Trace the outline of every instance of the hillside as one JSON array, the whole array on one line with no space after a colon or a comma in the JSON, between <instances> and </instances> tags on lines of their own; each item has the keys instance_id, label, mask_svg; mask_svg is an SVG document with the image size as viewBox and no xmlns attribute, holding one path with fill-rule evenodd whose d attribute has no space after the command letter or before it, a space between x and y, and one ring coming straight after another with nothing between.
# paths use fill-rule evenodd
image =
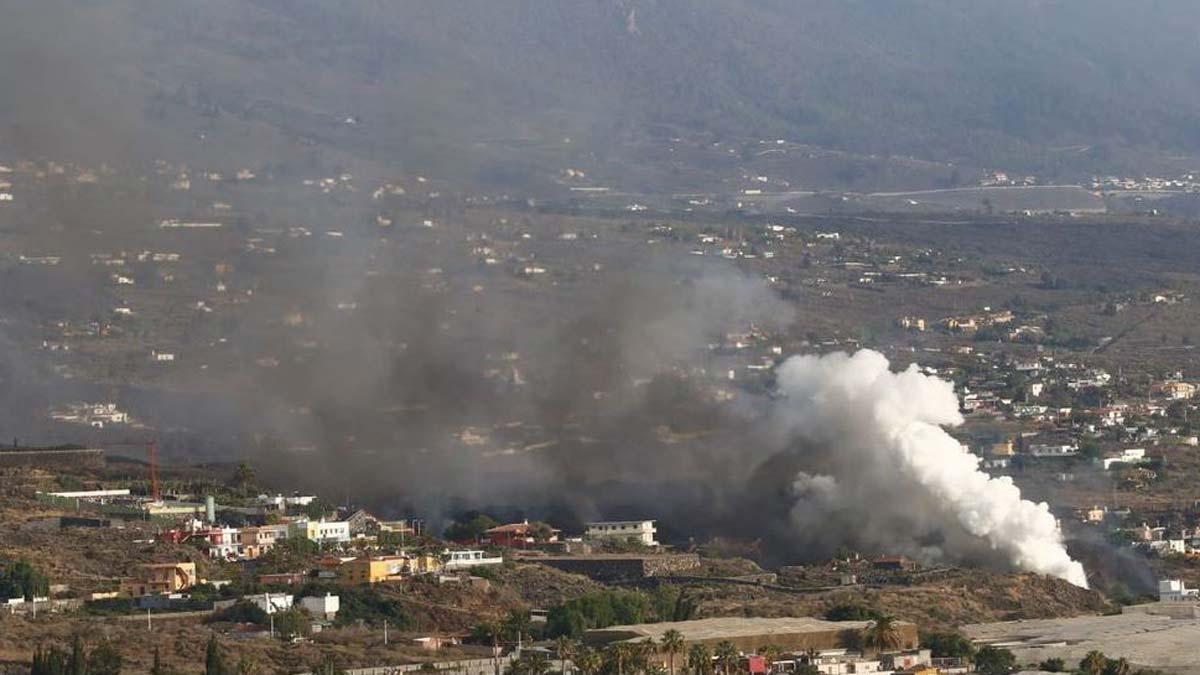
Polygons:
<instances>
[{"instance_id":1,"label":"hillside","mask_svg":"<svg viewBox=\"0 0 1200 675\"><path fill-rule=\"evenodd\" d=\"M252 2L156 3L139 0L50 0L7 9L0 40L0 151L114 161L183 155L199 162L218 153L268 161L336 161L341 154L493 184L523 187L569 161L633 160L671 165L675 159L638 154L645 139L695 135L738 142L776 137L868 155L908 155L978 167L1020 168L1068 178L1100 170L1151 170L1182 166L1200 149L1194 27L1200 19L1200 6L1181 0L1160 0L1136 11L1114 0L1085 3L955 3L931 0L896 5L869 1L717 0L699 5L681 0L594 0L582 3L448 1L435 4L258 0Z\"/></svg>"}]
</instances>

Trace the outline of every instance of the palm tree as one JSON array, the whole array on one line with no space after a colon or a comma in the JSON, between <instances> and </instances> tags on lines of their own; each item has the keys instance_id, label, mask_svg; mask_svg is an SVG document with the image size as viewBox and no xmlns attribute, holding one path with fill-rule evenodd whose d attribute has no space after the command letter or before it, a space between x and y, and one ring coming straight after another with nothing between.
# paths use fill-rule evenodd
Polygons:
<instances>
[{"instance_id":1,"label":"palm tree","mask_svg":"<svg viewBox=\"0 0 1200 675\"><path fill-rule=\"evenodd\" d=\"M503 620L501 625L504 635L520 645L523 636L530 633L532 626L532 621L529 612L513 609Z\"/></svg>"},{"instance_id":2,"label":"palm tree","mask_svg":"<svg viewBox=\"0 0 1200 675\"><path fill-rule=\"evenodd\" d=\"M547 656L541 652L534 651L522 655L521 660L526 661L525 671L527 675L545 675L550 671L551 665Z\"/></svg>"},{"instance_id":3,"label":"palm tree","mask_svg":"<svg viewBox=\"0 0 1200 675\"><path fill-rule=\"evenodd\" d=\"M863 630L862 639L864 647L871 648L878 652L892 651L900 648L903 640L898 628L896 619L891 616L881 616L875 620Z\"/></svg>"},{"instance_id":4,"label":"palm tree","mask_svg":"<svg viewBox=\"0 0 1200 675\"><path fill-rule=\"evenodd\" d=\"M567 675L566 664L567 660L573 656L575 652L575 646L574 641L567 636L559 636L555 641L556 652L560 662L560 671L563 675Z\"/></svg>"},{"instance_id":5,"label":"palm tree","mask_svg":"<svg viewBox=\"0 0 1200 675\"><path fill-rule=\"evenodd\" d=\"M617 675L624 675L626 666L632 658L632 644L625 642L619 642L609 645L605 650L605 657L608 662L614 664Z\"/></svg>"},{"instance_id":6,"label":"palm tree","mask_svg":"<svg viewBox=\"0 0 1200 675\"><path fill-rule=\"evenodd\" d=\"M681 633L677 630L673 629L669 629L663 635L661 639L661 646L668 658L668 667L669 675L675 675L675 657L682 651L684 644L684 639Z\"/></svg>"},{"instance_id":7,"label":"palm tree","mask_svg":"<svg viewBox=\"0 0 1200 675\"><path fill-rule=\"evenodd\" d=\"M1131 670L1131 666L1126 658L1122 657L1115 660L1108 660L1104 670L1105 675L1130 675Z\"/></svg>"},{"instance_id":8,"label":"palm tree","mask_svg":"<svg viewBox=\"0 0 1200 675\"><path fill-rule=\"evenodd\" d=\"M715 647L714 654L721 667L723 675L730 675L735 666L739 653L736 647L730 641L722 641Z\"/></svg>"},{"instance_id":9,"label":"palm tree","mask_svg":"<svg viewBox=\"0 0 1200 675\"><path fill-rule=\"evenodd\" d=\"M546 675L552 667L547 656L540 652L526 652L517 659L511 662L506 670L507 675Z\"/></svg>"},{"instance_id":10,"label":"palm tree","mask_svg":"<svg viewBox=\"0 0 1200 675\"><path fill-rule=\"evenodd\" d=\"M1083 675L1101 675L1107 664L1107 658L1101 651L1093 650L1086 654L1084 658L1080 661L1079 670Z\"/></svg>"},{"instance_id":11,"label":"palm tree","mask_svg":"<svg viewBox=\"0 0 1200 675\"><path fill-rule=\"evenodd\" d=\"M254 468L247 463L243 462L236 467L233 478L234 482L243 493L247 493L249 488L256 483L256 473Z\"/></svg>"},{"instance_id":12,"label":"palm tree","mask_svg":"<svg viewBox=\"0 0 1200 675\"><path fill-rule=\"evenodd\" d=\"M604 660L602 654L594 649L586 648L578 653L574 659L575 666L581 675L596 675L603 668Z\"/></svg>"},{"instance_id":13,"label":"palm tree","mask_svg":"<svg viewBox=\"0 0 1200 675\"><path fill-rule=\"evenodd\" d=\"M693 675L710 675L712 668L712 658L711 653L707 646L703 644L694 644L688 649L687 658L687 666Z\"/></svg>"},{"instance_id":14,"label":"palm tree","mask_svg":"<svg viewBox=\"0 0 1200 675\"><path fill-rule=\"evenodd\" d=\"M637 670L646 671L657 652L657 646L653 638L648 638L634 644L632 652L633 658L631 664Z\"/></svg>"}]
</instances>

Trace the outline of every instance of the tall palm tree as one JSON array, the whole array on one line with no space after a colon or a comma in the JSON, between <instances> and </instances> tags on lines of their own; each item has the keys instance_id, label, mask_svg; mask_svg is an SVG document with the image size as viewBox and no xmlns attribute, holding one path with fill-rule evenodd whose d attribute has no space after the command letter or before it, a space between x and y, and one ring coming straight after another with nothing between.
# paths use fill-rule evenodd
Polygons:
<instances>
[{"instance_id":1,"label":"tall palm tree","mask_svg":"<svg viewBox=\"0 0 1200 675\"><path fill-rule=\"evenodd\" d=\"M694 644L688 649L687 658L687 667L693 675L710 675L712 668L712 656L708 647L703 644Z\"/></svg>"},{"instance_id":2,"label":"tall palm tree","mask_svg":"<svg viewBox=\"0 0 1200 675\"><path fill-rule=\"evenodd\" d=\"M532 651L522 655L521 660L526 661L525 671L527 675L546 675L551 669L551 664L549 658L541 652L536 651Z\"/></svg>"},{"instance_id":3,"label":"tall palm tree","mask_svg":"<svg viewBox=\"0 0 1200 675\"><path fill-rule=\"evenodd\" d=\"M575 643L569 636L561 636L555 639L556 652L560 662L560 671L563 675L567 675L566 664L567 660L573 658L575 651Z\"/></svg>"},{"instance_id":4,"label":"tall palm tree","mask_svg":"<svg viewBox=\"0 0 1200 675\"><path fill-rule=\"evenodd\" d=\"M523 636L527 635L531 632L532 626L532 622L529 611L514 609L506 615L501 624L504 634L515 642L521 643Z\"/></svg>"},{"instance_id":5,"label":"tall palm tree","mask_svg":"<svg viewBox=\"0 0 1200 675\"><path fill-rule=\"evenodd\" d=\"M732 642L726 641L719 642L714 650L714 654L721 668L723 675L730 675L735 666L739 653L737 649Z\"/></svg>"},{"instance_id":6,"label":"tall palm tree","mask_svg":"<svg viewBox=\"0 0 1200 675\"><path fill-rule=\"evenodd\" d=\"M646 671L657 653L657 646L653 638L648 638L634 644L632 653L633 657L631 664L635 670Z\"/></svg>"},{"instance_id":7,"label":"tall palm tree","mask_svg":"<svg viewBox=\"0 0 1200 675\"><path fill-rule=\"evenodd\" d=\"M682 634L678 630L672 629L668 629L663 635L660 643L663 651L667 654L669 675L675 675L675 661L676 655L682 651L684 646L684 639Z\"/></svg>"},{"instance_id":8,"label":"tall palm tree","mask_svg":"<svg viewBox=\"0 0 1200 675\"><path fill-rule=\"evenodd\" d=\"M632 659L633 645L626 642L619 642L608 645L605 650L605 659L614 666L616 671L617 675L624 675L626 667Z\"/></svg>"},{"instance_id":9,"label":"tall palm tree","mask_svg":"<svg viewBox=\"0 0 1200 675\"><path fill-rule=\"evenodd\" d=\"M898 628L896 618L889 616L881 616L869 624L863 631L862 640L864 647L880 652L893 651L901 647L903 640Z\"/></svg>"},{"instance_id":10,"label":"tall palm tree","mask_svg":"<svg viewBox=\"0 0 1200 675\"><path fill-rule=\"evenodd\" d=\"M577 669L581 675L596 675L600 671L604 664L603 654L593 649L584 648L574 657L574 662Z\"/></svg>"},{"instance_id":11,"label":"tall palm tree","mask_svg":"<svg viewBox=\"0 0 1200 675\"><path fill-rule=\"evenodd\" d=\"M1104 671L1107 664L1107 658L1101 651L1093 650L1086 654L1079 664L1079 672L1085 675L1101 675Z\"/></svg>"}]
</instances>

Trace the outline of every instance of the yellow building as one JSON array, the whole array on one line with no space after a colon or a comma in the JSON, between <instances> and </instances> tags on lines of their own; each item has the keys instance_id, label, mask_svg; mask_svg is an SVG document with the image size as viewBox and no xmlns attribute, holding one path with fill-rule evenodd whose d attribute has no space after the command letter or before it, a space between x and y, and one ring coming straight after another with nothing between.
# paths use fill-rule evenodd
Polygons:
<instances>
[{"instance_id":1,"label":"yellow building","mask_svg":"<svg viewBox=\"0 0 1200 675\"><path fill-rule=\"evenodd\" d=\"M997 457L1010 457L1014 455L1014 446L1012 440L1008 440L999 443L993 444L990 449L991 455Z\"/></svg>"},{"instance_id":2,"label":"yellow building","mask_svg":"<svg viewBox=\"0 0 1200 675\"><path fill-rule=\"evenodd\" d=\"M370 584L403 580L406 574L407 559L401 556L378 556L357 558L342 564L338 571L339 580L353 584Z\"/></svg>"},{"instance_id":3,"label":"yellow building","mask_svg":"<svg viewBox=\"0 0 1200 675\"><path fill-rule=\"evenodd\" d=\"M179 592L190 588L198 583L195 563L189 562L147 564L138 566L139 577L122 581L121 588L122 592L135 597L148 594L169 593Z\"/></svg>"},{"instance_id":4,"label":"yellow building","mask_svg":"<svg viewBox=\"0 0 1200 675\"><path fill-rule=\"evenodd\" d=\"M419 574L435 573L441 570L442 562L438 556L422 554L404 555L361 557L342 563L337 570L338 579L346 583L357 584L371 584L384 582L401 581L408 577Z\"/></svg>"}]
</instances>

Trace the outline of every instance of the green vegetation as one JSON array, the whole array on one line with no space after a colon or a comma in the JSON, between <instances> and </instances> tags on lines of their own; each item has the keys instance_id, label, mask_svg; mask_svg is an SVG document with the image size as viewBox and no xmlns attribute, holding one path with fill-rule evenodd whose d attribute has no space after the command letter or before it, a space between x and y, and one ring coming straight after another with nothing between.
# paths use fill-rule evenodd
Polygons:
<instances>
[{"instance_id":1,"label":"green vegetation","mask_svg":"<svg viewBox=\"0 0 1200 675\"><path fill-rule=\"evenodd\" d=\"M885 652L901 648L903 642L895 618L885 615L877 618L862 631L861 640L863 647L881 652Z\"/></svg>"},{"instance_id":2,"label":"green vegetation","mask_svg":"<svg viewBox=\"0 0 1200 675\"><path fill-rule=\"evenodd\" d=\"M233 605L210 616L206 621L213 622L247 623L265 627L272 624L272 617L256 604L246 600L240 600ZM286 640L294 637L309 634L310 619L307 613L299 607L293 607L286 610L276 612L273 616L274 631L282 639Z\"/></svg>"},{"instance_id":3,"label":"green vegetation","mask_svg":"<svg viewBox=\"0 0 1200 675\"><path fill-rule=\"evenodd\" d=\"M475 512L469 512L449 526L444 533L445 539L452 541L475 542L489 529L498 525L497 521L486 514Z\"/></svg>"},{"instance_id":4,"label":"green vegetation","mask_svg":"<svg viewBox=\"0 0 1200 675\"><path fill-rule=\"evenodd\" d=\"M140 607L136 598L120 597L114 598L88 601L84 603L83 608L86 613L93 616L120 616L135 613L144 614L147 610ZM150 609L150 613L159 613L183 611L205 611L212 608L212 601L205 597L194 597L172 600L168 607Z\"/></svg>"},{"instance_id":5,"label":"green vegetation","mask_svg":"<svg viewBox=\"0 0 1200 675\"><path fill-rule=\"evenodd\" d=\"M320 545L310 540L299 537L289 537L280 541L273 547L259 558L257 569L258 573L282 573L311 568L312 559L320 554Z\"/></svg>"},{"instance_id":6,"label":"green vegetation","mask_svg":"<svg viewBox=\"0 0 1200 675\"><path fill-rule=\"evenodd\" d=\"M983 675L1006 675L1016 670L1016 659L1014 654L1006 649L989 646L978 649L974 659L976 670Z\"/></svg>"},{"instance_id":7,"label":"green vegetation","mask_svg":"<svg viewBox=\"0 0 1200 675\"><path fill-rule=\"evenodd\" d=\"M551 670L551 664L546 655L540 652L524 652L520 658L512 662L505 671L507 675L545 675Z\"/></svg>"},{"instance_id":8,"label":"green vegetation","mask_svg":"<svg viewBox=\"0 0 1200 675\"><path fill-rule=\"evenodd\" d=\"M223 652L215 634L213 634L210 639L206 647L205 664L205 675L232 675L231 671L225 660Z\"/></svg>"},{"instance_id":9,"label":"green vegetation","mask_svg":"<svg viewBox=\"0 0 1200 675\"><path fill-rule=\"evenodd\" d=\"M88 653L80 635L76 635L69 654L56 646L45 648L39 647L35 649L32 660L30 675L120 675L123 664L122 657L115 647L107 641L102 641Z\"/></svg>"},{"instance_id":10,"label":"green vegetation","mask_svg":"<svg viewBox=\"0 0 1200 675\"><path fill-rule=\"evenodd\" d=\"M574 638L580 637L585 630L623 624L686 620L694 616L695 606L691 599L675 587L660 586L651 594L636 591L615 589L596 592L574 599L550 609L545 629L549 636L568 636Z\"/></svg>"},{"instance_id":11,"label":"green vegetation","mask_svg":"<svg viewBox=\"0 0 1200 675\"><path fill-rule=\"evenodd\" d=\"M825 612L824 618L829 621L873 621L880 618L884 615L877 610L863 605L850 603L843 603L832 607Z\"/></svg>"},{"instance_id":12,"label":"green vegetation","mask_svg":"<svg viewBox=\"0 0 1200 675\"><path fill-rule=\"evenodd\" d=\"M17 561L0 568L0 598L6 599L22 597L29 601L36 597L46 597L49 593L49 582L47 577L27 562L23 561Z\"/></svg>"},{"instance_id":13,"label":"green vegetation","mask_svg":"<svg viewBox=\"0 0 1200 675\"><path fill-rule=\"evenodd\" d=\"M713 667L712 660L712 655L708 647L702 644L694 644L688 648L686 665L688 670L692 675L711 675Z\"/></svg>"},{"instance_id":14,"label":"green vegetation","mask_svg":"<svg viewBox=\"0 0 1200 675\"><path fill-rule=\"evenodd\" d=\"M240 600L231 606L214 613L205 620L209 622L249 623L259 625L266 625L269 620L267 613L256 604L247 600Z\"/></svg>"},{"instance_id":15,"label":"green vegetation","mask_svg":"<svg viewBox=\"0 0 1200 675\"><path fill-rule=\"evenodd\" d=\"M399 630L411 628L413 624L412 617L405 611L401 602L385 595L380 589L368 586L345 586L320 583L308 583L295 593L297 597L314 596L323 596L327 593L333 593L340 596L340 606L335 623L339 626L356 625L381 626L386 619L390 627Z\"/></svg>"},{"instance_id":16,"label":"green vegetation","mask_svg":"<svg viewBox=\"0 0 1200 675\"><path fill-rule=\"evenodd\" d=\"M1134 671L1130 663L1124 658L1110 659L1102 652L1094 650L1087 653L1079 663L1075 671L1080 675L1161 675L1161 671L1150 669L1141 669ZM1065 672L1065 666L1061 659L1052 659L1056 662L1050 665L1060 666L1060 669L1050 672ZM1048 661L1041 665L1047 665Z\"/></svg>"},{"instance_id":17,"label":"green vegetation","mask_svg":"<svg viewBox=\"0 0 1200 675\"><path fill-rule=\"evenodd\" d=\"M274 628L278 636L284 640L289 640L294 637L305 636L310 633L311 620L307 613L299 607L294 607L284 611L276 612L274 616Z\"/></svg>"},{"instance_id":18,"label":"green vegetation","mask_svg":"<svg viewBox=\"0 0 1200 675\"><path fill-rule=\"evenodd\" d=\"M309 520L314 521L319 520L328 516L337 509L319 499L315 499L302 508L302 512Z\"/></svg>"},{"instance_id":19,"label":"green vegetation","mask_svg":"<svg viewBox=\"0 0 1200 675\"><path fill-rule=\"evenodd\" d=\"M970 639L960 633L950 632L946 633L932 633L921 635L921 644L931 650L932 656L940 658L970 658L974 656L975 649Z\"/></svg>"}]
</instances>

